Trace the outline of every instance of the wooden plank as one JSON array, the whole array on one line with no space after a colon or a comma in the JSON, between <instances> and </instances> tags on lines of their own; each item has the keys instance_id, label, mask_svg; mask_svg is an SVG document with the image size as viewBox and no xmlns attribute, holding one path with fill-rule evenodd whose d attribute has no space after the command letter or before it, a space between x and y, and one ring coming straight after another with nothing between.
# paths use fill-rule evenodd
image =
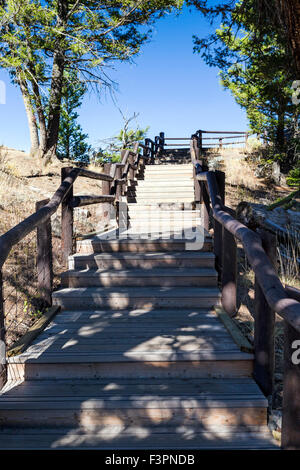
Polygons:
<instances>
[{"instance_id":1,"label":"wooden plank","mask_svg":"<svg viewBox=\"0 0 300 470\"><path fill-rule=\"evenodd\" d=\"M158 352L145 350L136 352L132 351L115 351L91 353L90 352L66 353L56 352L39 355L38 353L27 354L26 352L20 355L10 357L9 362L13 364L24 363L28 364L32 363L41 364L62 364L66 363L81 364L99 363L106 362L116 362L120 363L131 362L139 362L143 361L147 363L159 363L201 361L207 362L224 361L248 361L254 359L251 354L240 352L237 348L230 350L224 350L189 352L184 352L164 351Z\"/></svg>"},{"instance_id":2,"label":"wooden plank","mask_svg":"<svg viewBox=\"0 0 300 470\"><path fill-rule=\"evenodd\" d=\"M81 196L75 196L71 199L70 204L70 206L74 208L76 207L80 207L93 204L104 203L112 203L116 200L114 195L83 195Z\"/></svg>"},{"instance_id":3,"label":"wooden plank","mask_svg":"<svg viewBox=\"0 0 300 470\"><path fill-rule=\"evenodd\" d=\"M52 303L53 275L52 248L52 246L51 217L37 227L37 268L38 288L39 294L44 300L49 307ZM49 198L45 200L36 203L36 211L43 207L49 203Z\"/></svg>"},{"instance_id":4,"label":"wooden plank","mask_svg":"<svg viewBox=\"0 0 300 470\"><path fill-rule=\"evenodd\" d=\"M73 197L73 184L69 190L62 202L61 223L61 245L64 259L67 263L68 258L73 252L73 208L69 206ZM61 180L63 185L64 180L69 177L72 171L72 167L66 167L61 169Z\"/></svg>"},{"instance_id":5,"label":"wooden plank","mask_svg":"<svg viewBox=\"0 0 300 470\"><path fill-rule=\"evenodd\" d=\"M257 278L255 278L255 307L254 330L254 347L255 351L254 374L255 379L265 394L272 397L274 384L274 362L275 358L274 343L275 314L269 305L262 290ZM277 259L276 240L276 236L268 232L262 230L258 232L262 240L262 245L275 270L276 268Z\"/></svg>"},{"instance_id":6,"label":"wooden plank","mask_svg":"<svg viewBox=\"0 0 300 470\"><path fill-rule=\"evenodd\" d=\"M222 225L218 221L214 219L214 243L215 265L219 275L219 279L221 282L222 273L223 251L223 234ZM216 177L222 202L225 206L225 173L220 171L216 171Z\"/></svg>"},{"instance_id":7,"label":"wooden plank","mask_svg":"<svg viewBox=\"0 0 300 470\"><path fill-rule=\"evenodd\" d=\"M0 403L10 399L17 399L24 400L28 398L33 400L37 397L44 398L62 397L69 398L75 398L84 396L111 397L117 396L121 399L127 398L133 394L158 394L161 396L175 396L179 394L182 396L196 396L200 400L209 396L219 399L223 395L226 400L235 399L240 399L245 396L266 401L263 396L257 385L252 378L223 378L219 380L216 379L200 378L195 379L191 378L184 379L176 378L171 378L167 381L160 379L150 378L145 379L133 378L119 378L115 381L101 378L101 379L85 381L81 380L39 381L26 381L12 388L3 389L2 393Z\"/></svg>"},{"instance_id":8,"label":"wooden plank","mask_svg":"<svg viewBox=\"0 0 300 470\"><path fill-rule=\"evenodd\" d=\"M211 327L210 323L221 328L213 309L183 309L175 310L169 309L164 311L160 310L139 309L127 310L106 310L95 309L94 311L77 309L76 311L70 310L63 310L55 319L54 324L67 323L72 322L87 323L91 324L93 322L103 321L119 322L117 321L134 322L150 322L154 324L166 323L170 322L178 324L200 324L203 322Z\"/></svg>"},{"instance_id":9,"label":"wooden plank","mask_svg":"<svg viewBox=\"0 0 300 470\"><path fill-rule=\"evenodd\" d=\"M285 286L285 290L289 296L290 297L296 300L296 301L300 302L300 289L298 289L294 287L286 285Z\"/></svg>"},{"instance_id":10,"label":"wooden plank","mask_svg":"<svg viewBox=\"0 0 300 470\"><path fill-rule=\"evenodd\" d=\"M83 356L79 355L79 362L70 362L67 357L63 362L51 363L51 358L48 362L44 361L43 368L37 359L28 362L22 355L9 358L8 365L8 372L9 376L12 380L25 378L25 369L26 371L26 380L73 379L92 379L105 377L114 380L118 378L136 378L137 376L145 378L159 377L165 380L178 377L187 378L228 377L251 377L253 372L253 355L237 352L235 355L231 355L230 359L225 360L222 353L215 355L215 359L187 360L157 360L153 359L147 360L137 360L134 358L126 358L122 355L113 357L103 356L95 361L90 361L87 355ZM242 353L244 357L238 357Z\"/></svg>"},{"instance_id":11,"label":"wooden plank","mask_svg":"<svg viewBox=\"0 0 300 470\"><path fill-rule=\"evenodd\" d=\"M224 310L231 316L236 315L237 311L237 247L235 238L223 225L223 233L222 240L223 238L222 257L222 305Z\"/></svg>"},{"instance_id":12,"label":"wooden plank","mask_svg":"<svg viewBox=\"0 0 300 470\"><path fill-rule=\"evenodd\" d=\"M60 342L56 341L56 337L52 337L45 339L34 345L31 345L27 350L26 354L34 354L38 352L47 354L61 351L62 354L72 354L90 352L91 354L95 353L124 352L130 351L136 354L140 351L143 353L157 353L161 352L178 354L187 352L196 353L201 352L231 351L235 350L236 346L232 344L231 338L223 338L213 337L204 338L175 335L167 338L156 336L140 337L133 335L130 339L117 337L118 345L113 344L111 338L105 339L101 338L88 341L87 338L66 338L64 342ZM175 342L176 347L172 346ZM222 341L222 346L219 345Z\"/></svg>"},{"instance_id":13,"label":"wooden plank","mask_svg":"<svg viewBox=\"0 0 300 470\"><path fill-rule=\"evenodd\" d=\"M7 353L9 357L23 353L26 349L33 341L45 328L59 311L60 307L56 306L48 309L46 313L42 317L36 321L32 327L26 332L26 334L10 347Z\"/></svg>"},{"instance_id":14,"label":"wooden plank","mask_svg":"<svg viewBox=\"0 0 300 470\"><path fill-rule=\"evenodd\" d=\"M228 332L231 336L234 341L241 351L249 353L253 353L254 349L254 348L233 321L230 317L223 309L216 307L215 310L219 318L222 322Z\"/></svg>"},{"instance_id":15,"label":"wooden plank","mask_svg":"<svg viewBox=\"0 0 300 470\"><path fill-rule=\"evenodd\" d=\"M110 182L114 179L108 174L110 173L99 173L82 168L80 168L79 171L80 176L89 178L94 179L101 180L106 182Z\"/></svg>"},{"instance_id":16,"label":"wooden plank","mask_svg":"<svg viewBox=\"0 0 300 470\"><path fill-rule=\"evenodd\" d=\"M121 431L119 426L105 427L102 433L95 433L87 430L83 431L75 428L55 429L23 430L10 429L4 428L1 432L1 441L0 448L5 450L24 449L32 450L41 449L103 449L107 450L158 449L164 450L172 448L173 450L196 449L194 450L205 449L215 450L228 449L234 450L243 449L274 449L278 448L266 427L249 426L247 430L243 427L218 426L206 430L194 430L193 434L182 432L173 432L168 429L159 428L158 430L151 426L141 429L129 426Z\"/></svg>"},{"instance_id":17,"label":"wooden plank","mask_svg":"<svg viewBox=\"0 0 300 470\"><path fill-rule=\"evenodd\" d=\"M300 403L299 399L300 393L300 365L299 360L300 338L299 333L290 325L285 320L284 341L284 370L283 393L282 433L282 449L299 450L300 448Z\"/></svg>"},{"instance_id":18,"label":"wooden plank","mask_svg":"<svg viewBox=\"0 0 300 470\"><path fill-rule=\"evenodd\" d=\"M0 391L2 387L3 387L7 380L6 354L6 341L5 318L5 313L4 309L5 307L5 303L3 297L3 279L2 268L0 268Z\"/></svg>"}]
</instances>

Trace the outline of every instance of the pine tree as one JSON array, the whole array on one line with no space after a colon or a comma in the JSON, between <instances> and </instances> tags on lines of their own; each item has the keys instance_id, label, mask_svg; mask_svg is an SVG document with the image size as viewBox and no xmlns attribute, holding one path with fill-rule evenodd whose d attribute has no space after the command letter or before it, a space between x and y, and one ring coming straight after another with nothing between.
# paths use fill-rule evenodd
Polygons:
<instances>
[{"instance_id":1,"label":"pine tree","mask_svg":"<svg viewBox=\"0 0 300 470\"><path fill-rule=\"evenodd\" d=\"M79 116L75 110L81 106L83 97L86 91L86 86L78 80L76 73L69 73L65 72L65 82L62 93L61 114L57 150L57 156L61 159L67 159L80 161L84 162L88 161L91 147L86 141L88 135L83 133L81 126L78 124L77 120Z\"/></svg>"}]
</instances>

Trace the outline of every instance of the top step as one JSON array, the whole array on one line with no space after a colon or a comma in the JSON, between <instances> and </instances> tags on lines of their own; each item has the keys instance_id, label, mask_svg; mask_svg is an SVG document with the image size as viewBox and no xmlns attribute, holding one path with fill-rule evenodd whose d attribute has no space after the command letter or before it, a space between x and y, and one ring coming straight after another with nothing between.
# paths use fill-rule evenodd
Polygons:
<instances>
[{"instance_id":1,"label":"top step","mask_svg":"<svg viewBox=\"0 0 300 470\"><path fill-rule=\"evenodd\" d=\"M177 171L182 172L190 171L192 174L193 168L191 164L185 164L179 165L173 164L169 166L167 165L150 165L146 166L145 171L148 172L156 171L160 172L161 171L168 172L172 173Z\"/></svg>"}]
</instances>

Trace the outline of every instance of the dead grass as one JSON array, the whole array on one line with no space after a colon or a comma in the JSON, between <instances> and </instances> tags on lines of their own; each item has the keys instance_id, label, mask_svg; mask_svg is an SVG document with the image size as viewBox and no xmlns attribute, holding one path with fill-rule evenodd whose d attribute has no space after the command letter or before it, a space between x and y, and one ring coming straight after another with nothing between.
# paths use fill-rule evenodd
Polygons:
<instances>
[{"instance_id":1,"label":"dead grass","mask_svg":"<svg viewBox=\"0 0 300 470\"><path fill-rule=\"evenodd\" d=\"M42 170L38 162L23 152L1 147L0 152L0 234L5 233L34 212L36 201L52 197L61 182L61 167L71 165L67 162L56 162ZM3 286L5 317L8 347L27 331L34 321L44 312L47 307L40 297L37 287L36 254L36 232L33 231L13 248L3 268ZM63 263L61 250L60 229L60 209L52 218L52 235L53 255L54 287L58 287L60 280L59 275L66 268ZM87 233L95 230L99 222L99 206L91 206L86 209L75 209L74 214L74 233ZM74 184L74 194L101 194L101 182L81 177ZM96 171L101 172L101 168L97 167Z\"/></svg>"},{"instance_id":2,"label":"dead grass","mask_svg":"<svg viewBox=\"0 0 300 470\"><path fill-rule=\"evenodd\" d=\"M227 184L234 185L240 187L246 188L251 191L252 190L256 190L261 186L254 174L254 169L252 165L247 160L247 155L244 151L239 149L234 148L232 149L228 149L222 150L221 154L223 158L223 167L226 174L226 180Z\"/></svg>"}]
</instances>

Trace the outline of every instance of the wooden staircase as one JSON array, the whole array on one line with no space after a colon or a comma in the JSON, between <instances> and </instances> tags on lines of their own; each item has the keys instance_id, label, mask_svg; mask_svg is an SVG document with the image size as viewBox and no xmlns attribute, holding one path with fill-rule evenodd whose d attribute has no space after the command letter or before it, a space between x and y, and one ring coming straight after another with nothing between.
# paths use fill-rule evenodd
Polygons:
<instances>
[{"instance_id":1,"label":"wooden staircase","mask_svg":"<svg viewBox=\"0 0 300 470\"><path fill-rule=\"evenodd\" d=\"M0 400L0 449L267 449L275 447L267 427L267 401L252 378L253 356L240 350L217 316L214 307L220 303L220 297L214 265L213 240L199 225L198 212L193 207L193 177L191 164L147 165L143 180L137 180L127 189L129 228L119 232L112 230L92 238L77 242L77 251L69 260L69 270L61 275L61 289L53 293L53 304L61 306L61 312L25 352L9 359L10 379L2 392ZM201 249L190 240L193 234L203 241Z\"/></svg>"}]
</instances>

